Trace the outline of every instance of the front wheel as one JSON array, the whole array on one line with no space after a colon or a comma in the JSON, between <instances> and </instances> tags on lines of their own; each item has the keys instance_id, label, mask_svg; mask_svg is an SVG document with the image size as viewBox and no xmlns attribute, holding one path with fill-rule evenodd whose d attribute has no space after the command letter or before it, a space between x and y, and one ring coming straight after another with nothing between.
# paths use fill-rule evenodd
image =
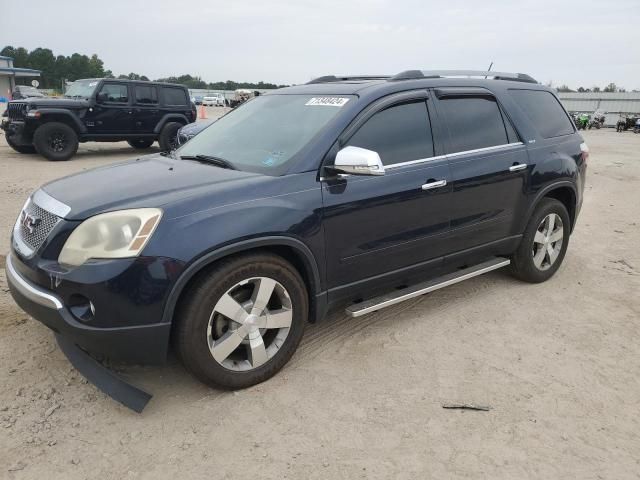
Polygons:
<instances>
[{"instance_id":1,"label":"front wheel","mask_svg":"<svg viewBox=\"0 0 640 480\"><path fill-rule=\"evenodd\" d=\"M244 388L265 381L279 371L293 355L302 337L308 316L308 299L305 284L296 269L280 257L265 253L256 253L223 261L212 270L199 278L190 288L178 309L174 338L178 355L187 369L203 382L212 386L233 389Z\"/></svg>"},{"instance_id":2,"label":"front wheel","mask_svg":"<svg viewBox=\"0 0 640 480\"><path fill-rule=\"evenodd\" d=\"M33 138L33 143L38 153L52 161L64 161L69 159L77 152L78 146L78 137L75 131L69 125L58 122L50 122L42 125L36 129Z\"/></svg>"},{"instance_id":3,"label":"front wheel","mask_svg":"<svg viewBox=\"0 0 640 480\"><path fill-rule=\"evenodd\" d=\"M544 198L537 207L530 219L518 248L512 257L512 271L517 278L530 283L539 283L545 281L555 274L564 259L570 236L570 219L566 207L560 201L550 198Z\"/></svg>"}]
</instances>

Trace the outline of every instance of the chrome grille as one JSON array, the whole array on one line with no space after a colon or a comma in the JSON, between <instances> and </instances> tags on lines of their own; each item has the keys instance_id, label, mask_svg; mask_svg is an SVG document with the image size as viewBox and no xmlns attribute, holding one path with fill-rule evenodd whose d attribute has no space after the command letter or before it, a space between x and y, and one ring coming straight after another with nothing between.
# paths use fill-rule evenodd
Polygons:
<instances>
[{"instance_id":1,"label":"chrome grille","mask_svg":"<svg viewBox=\"0 0 640 480\"><path fill-rule=\"evenodd\" d=\"M37 205L31 199L25 207L18 220L14 233L22 243L34 252L38 250L43 243L60 220L60 218Z\"/></svg>"},{"instance_id":2,"label":"chrome grille","mask_svg":"<svg viewBox=\"0 0 640 480\"><path fill-rule=\"evenodd\" d=\"M23 102L9 102L7 108L8 116L10 120L24 120L27 110L27 104Z\"/></svg>"}]
</instances>

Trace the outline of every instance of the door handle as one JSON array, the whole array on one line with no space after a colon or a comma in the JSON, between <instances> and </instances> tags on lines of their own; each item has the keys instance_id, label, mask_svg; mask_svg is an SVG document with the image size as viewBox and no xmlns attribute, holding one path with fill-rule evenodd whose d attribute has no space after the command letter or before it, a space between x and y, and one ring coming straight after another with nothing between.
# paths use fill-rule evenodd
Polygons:
<instances>
[{"instance_id":1,"label":"door handle","mask_svg":"<svg viewBox=\"0 0 640 480\"><path fill-rule=\"evenodd\" d=\"M515 164L510 167L509 166L509 171L512 172L514 172L526 169L527 168L527 164Z\"/></svg>"},{"instance_id":2,"label":"door handle","mask_svg":"<svg viewBox=\"0 0 640 480\"><path fill-rule=\"evenodd\" d=\"M422 190L428 190L446 186L447 182L446 180L438 180L440 181L435 181L424 184L421 187Z\"/></svg>"}]
</instances>

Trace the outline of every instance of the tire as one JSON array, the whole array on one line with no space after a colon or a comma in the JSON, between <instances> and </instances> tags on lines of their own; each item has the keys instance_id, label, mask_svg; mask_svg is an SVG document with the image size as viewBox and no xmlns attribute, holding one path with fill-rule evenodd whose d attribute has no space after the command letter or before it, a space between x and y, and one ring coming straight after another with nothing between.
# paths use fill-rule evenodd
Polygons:
<instances>
[{"instance_id":1,"label":"tire","mask_svg":"<svg viewBox=\"0 0 640 480\"><path fill-rule=\"evenodd\" d=\"M222 261L211 270L198 277L178 307L175 320L174 342L178 356L193 375L207 385L228 389L245 388L264 381L276 374L288 361L295 351L302 337L308 318L308 298L305 284L296 269L280 257L266 253L254 253ZM261 287L270 292L268 305L262 310L253 311L253 300ZM267 327L266 321L274 322L271 327ZM240 321L236 322L229 320L232 316ZM220 310L231 313L227 317Z\"/></svg>"},{"instance_id":2,"label":"tire","mask_svg":"<svg viewBox=\"0 0 640 480\"><path fill-rule=\"evenodd\" d=\"M141 149L146 149L152 146L154 142L154 140L144 139L135 139L133 140L127 140L127 142L132 148L143 150Z\"/></svg>"},{"instance_id":3,"label":"tire","mask_svg":"<svg viewBox=\"0 0 640 480\"><path fill-rule=\"evenodd\" d=\"M177 122L168 122L162 129L158 139L158 142L162 151L171 151L177 147L177 132L183 125Z\"/></svg>"},{"instance_id":4,"label":"tire","mask_svg":"<svg viewBox=\"0 0 640 480\"><path fill-rule=\"evenodd\" d=\"M31 154L36 153L35 147L32 145L18 145L11 141L9 136L6 136L6 140L9 146L15 151L22 154Z\"/></svg>"},{"instance_id":5,"label":"tire","mask_svg":"<svg viewBox=\"0 0 640 480\"><path fill-rule=\"evenodd\" d=\"M34 132L33 143L37 152L46 158L51 161L64 161L69 159L77 152L78 144L78 137L75 131L69 126L63 123L57 122L50 122L42 125Z\"/></svg>"},{"instance_id":6,"label":"tire","mask_svg":"<svg viewBox=\"0 0 640 480\"><path fill-rule=\"evenodd\" d=\"M532 283L544 282L553 276L562 263L568 246L571 228L569 215L565 206L560 201L550 198L543 198L535 210L529 221L518 249L512 256L512 273L521 280ZM553 215L553 228L552 234L548 236L549 219ZM561 228L558 227L558 221L562 222ZM559 236L559 240L553 240Z\"/></svg>"}]
</instances>

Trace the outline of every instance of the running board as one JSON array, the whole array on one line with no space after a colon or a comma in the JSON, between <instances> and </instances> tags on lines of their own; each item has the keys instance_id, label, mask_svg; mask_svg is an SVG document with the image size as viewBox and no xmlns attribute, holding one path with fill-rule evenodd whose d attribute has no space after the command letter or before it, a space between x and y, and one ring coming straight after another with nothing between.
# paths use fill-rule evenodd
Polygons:
<instances>
[{"instance_id":1,"label":"running board","mask_svg":"<svg viewBox=\"0 0 640 480\"><path fill-rule=\"evenodd\" d=\"M358 317L402 302L416 297L463 281L492 271L510 264L510 260L502 257L496 257L482 263L462 269L446 275L424 282L396 291L379 296L359 303L353 304L346 308L346 314L352 317Z\"/></svg>"}]
</instances>

